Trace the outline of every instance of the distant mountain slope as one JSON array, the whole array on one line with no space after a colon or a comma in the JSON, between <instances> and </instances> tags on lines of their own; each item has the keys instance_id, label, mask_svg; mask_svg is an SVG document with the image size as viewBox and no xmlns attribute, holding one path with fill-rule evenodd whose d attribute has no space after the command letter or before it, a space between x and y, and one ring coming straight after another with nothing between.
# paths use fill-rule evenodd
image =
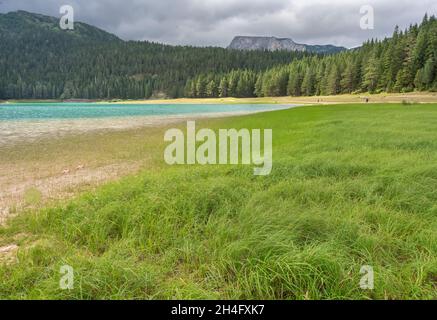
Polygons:
<instances>
[{"instance_id":1,"label":"distant mountain slope","mask_svg":"<svg viewBox=\"0 0 437 320\"><path fill-rule=\"evenodd\" d=\"M61 30L59 26L59 19L52 17L39 14L31 13L24 11L18 11L5 14L0 14L0 33L5 36L14 37L16 40L27 37L30 33L33 37L37 37L49 33L68 38L70 40L79 40L96 42L121 41L118 37L114 35L92 26L84 23L78 22L74 23L74 30Z\"/></svg>"},{"instance_id":2,"label":"distant mountain slope","mask_svg":"<svg viewBox=\"0 0 437 320\"><path fill-rule=\"evenodd\" d=\"M276 51L280 50L291 51L305 52L318 53L335 53L340 52L347 49L343 47L338 47L331 45L308 45L295 43L292 39L285 38L267 37L236 36L232 41L228 48L238 50L261 50Z\"/></svg>"},{"instance_id":3,"label":"distant mountain slope","mask_svg":"<svg viewBox=\"0 0 437 320\"><path fill-rule=\"evenodd\" d=\"M22 11L0 14L0 99L39 99L62 98L107 99L148 98L152 96L179 97L183 96L188 78L204 72L214 72L219 74L241 69L250 69L258 72L274 66L287 64L306 55L303 53L234 51L216 47L203 48L186 46L173 46L143 41L124 41L109 33L84 23L75 22L73 30L61 30L58 18Z\"/></svg>"}]
</instances>

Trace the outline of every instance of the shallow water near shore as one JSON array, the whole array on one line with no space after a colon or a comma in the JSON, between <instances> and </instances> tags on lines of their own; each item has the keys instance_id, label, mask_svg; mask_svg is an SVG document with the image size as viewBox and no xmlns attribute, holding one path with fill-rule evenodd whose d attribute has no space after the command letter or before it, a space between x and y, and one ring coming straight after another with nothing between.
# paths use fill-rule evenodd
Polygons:
<instances>
[{"instance_id":1,"label":"shallow water near shore","mask_svg":"<svg viewBox=\"0 0 437 320\"><path fill-rule=\"evenodd\" d=\"M87 103L27 103L25 104L8 104L0 105L0 146L13 144L22 141L31 142L42 138L63 136L67 134L75 134L93 131L106 130L122 130L126 129L170 124L191 119L212 118L242 115L253 113L280 110L296 107L292 105L267 105L251 104L225 105L221 104L209 105L180 104L156 105L136 104L132 105Z\"/></svg>"},{"instance_id":2,"label":"shallow water near shore","mask_svg":"<svg viewBox=\"0 0 437 320\"><path fill-rule=\"evenodd\" d=\"M201 105L197 104L112 104L87 103L21 103L17 104L6 104L0 105L0 121L36 120L55 119L94 119L98 118L119 117L152 116L178 115L211 113L226 112L248 112L265 111L281 109L287 106L281 105L255 104L205 104Z\"/></svg>"}]
</instances>

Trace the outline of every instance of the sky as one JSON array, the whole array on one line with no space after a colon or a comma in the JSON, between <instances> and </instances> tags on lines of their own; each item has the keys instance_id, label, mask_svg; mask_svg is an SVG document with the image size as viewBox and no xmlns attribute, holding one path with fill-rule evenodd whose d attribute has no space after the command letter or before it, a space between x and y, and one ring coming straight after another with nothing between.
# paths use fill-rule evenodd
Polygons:
<instances>
[{"instance_id":1,"label":"sky","mask_svg":"<svg viewBox=\"0 0 437 320\"><path fill-rule=\"evenodd\" d=\"M0 13L18 10L23 10L60 17L59 9L63 5L70 5L74 8L74 20L88 23L115 34L124 40L145 40L178 45L215 46L227 46L235 35L252 36L272 36L290 38L299 43L312 44L333 44L350 48L361 45L363 41L372 38L383 38L391 35L397 24L403 29L412 23L417 23L421 21L425 13L437 15L437 0L0 0ZM360 24L361 17L360 8L364 5L370 5L374 11L374 29L361 29Z\"/></svg>"}]
</instances>

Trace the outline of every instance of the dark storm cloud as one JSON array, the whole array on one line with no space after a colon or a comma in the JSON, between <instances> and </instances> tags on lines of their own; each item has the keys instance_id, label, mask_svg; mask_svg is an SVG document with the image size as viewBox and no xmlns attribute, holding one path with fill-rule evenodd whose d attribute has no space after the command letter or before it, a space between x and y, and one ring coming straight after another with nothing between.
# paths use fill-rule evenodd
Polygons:
<instances>
[{"instance_id":1,"label":"dark storm cloud","mask_svg":"<svg viewBox=\"0 0 437 320\"><path fill-rule=\"evenodd\" d=\"M374 37L380 38L391 34L395 25L405 28L411 23L420 22L425 13L437 14L437 0L431 0L255 0L105 0L0 0L0 13L19 9L56 16L60 16L59 9L61 5L68 4L74 6L76 19L97 26L115 34L124 39L147 40L176 44L209 45L217 45L226 46L234 35L271 35L281 37L292 37L295 41L313 44L324 44L329 43L351 47L361 44L364 40ZM359 25L360 17L360 7L367 4L373 5L375 12L375 30L361 30Z\"/></svg>"}]
</instances>

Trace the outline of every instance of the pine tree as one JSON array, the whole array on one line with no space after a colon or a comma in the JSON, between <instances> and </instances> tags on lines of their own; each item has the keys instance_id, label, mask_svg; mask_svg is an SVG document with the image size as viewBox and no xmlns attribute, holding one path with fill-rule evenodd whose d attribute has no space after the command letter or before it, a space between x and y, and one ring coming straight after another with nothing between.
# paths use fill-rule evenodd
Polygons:
<instances>
[{"instance_id":1,"label":"pine tree","mask_svg":"<svg viewBox=\"0 0 437 320\"><path fill-rule=\"evenodd\" d=\"M301 94L301 89L303 78L301 71L298 65L294 64L291 68L290 70L287 88L287 95L294 96L300 96Z\"/></svg>"},{"instance_id":2,"label":"pine tree","mask_svg":"<svg viewBox=\"0 0 437 320\"><path fill-rule=\"evenodd\" d=\"M206 79L202 76L201 76L197 79L196 88L196 97L202 98L206 97L206 88L207 84L206 83Z\"/></svg>"},{"instance_id":3,"label":"pine tree","mask_svg":"<svg viewBox=\"0 0 437 320\"><path fill-rule=\"evenodd\" d=\"M379 76L379 72L380 68L379 61L376 57L377 56L372 56L367 63L365 70L363 84L363 90L367 91L371 93L375 93L377 87Z\"/></svg>"},{"instance_id":4,"label":"pine tree","mask_svg":"<svg viewBox=\"0 0 437 320\"><path fill-rule=\"evenodd\" d=\"M426 61L427 48L428 44L428 30L426 22L426 18L423 23L423 28L420 30L418 35L416 44L413 49L413 58L412 56L413 68L416 70L421 69L424 65Z\"/></svg>"},{"instance_id":5,"label":"pine tree","mask_svg":"<svg viewBox=\"0 0 437 320\"><path fill-rule=\"evenodd\" d=\"M351 93L354 91L355 87L355 72L354 67L352 61L348 60L350 61L347 61L345 69L342 74L340 84L341 88L341 92L346 93Z\"/></svg>"},{"instance_id":6,"label":"pine tree","mask_svg":"<svg viewBox=\"0 0 437 320\"><path fill-rule=\"evenodd\" d=\"M213 98L218 96L218 88L214 80L211 80L208 84L206 88L206 93L207 97Z\"/></svg>"},{"instance_id":7,"label":"pine tree","mask_svg":"<svg viewBox=\"0 0 437 320\"><path fill-rule=\"evenodd\" d=\"M285 96L287 93L287 85L289 77L289 75L286 69L280 69L275 71L272 77L272 82L271 95L274 96Z\"/></svg>"},{"instance_id":8,"label":"pine tree","mask_svg":"<svg viewBox=\"0 0 437 320\"><path fill-rule=\"evenodd\" d=\"M237 73L234 71L232 71L229 76L228 89L228 96L233 97L235 97L237 93L238 77Z\"/></svg>"},{"instance_id":9,"label":"pine tree","mask_svg":"<svg viewBox=\"0 0 437 320\"><path fill-rule=\"evenodd\" d=\"M224 98L228 96L228 85L227 78L225 77L223 77L220 82L219 89L219 97Z\"/></svg>"},{"instance_id":10,"label":"pine tree","mask_svg":"<svg viewBox=\"0 0 437 320\"><path fill-rule=\"evenodd\" d=\"M247 83L247 79L244 74L239 76L237 85L236 90L235 96L238 97L245 97L246 88L248 84Z\"/></svg>"},{"instance_id":11,"label":"pine tree","mask_svg":"<svg viewBox=\"0 0 437 320\"><path fill-rule=\"evenodd\" d=\"M423 69L423 80L424 88L427 89L432 89L434 80L437 76L437 72L436 68L437 68L435 61L433 58L431 58L427 60Z\"/></svg>"},{"instance_id":12,"label":"pine tree","mask_svg":"<svg viewBox=\"0 0 437 320\"><path fill-rule=\"evenodd\" d=\"M308 96L311 96L315 94L315 76L312 67L307 67L305 75L303 79L301 91L302 91L302 93Z\"/></svg>"},{"instance_id":13,"label":"pine tree","mask_svg":"<svg viewBox=\"0 0 437 320\"><path fill-rule=\"evenodd\" d=\"M321 95L325 94L326 81L325 80L325 61L323 60L319 60L315 62L317 66L316 77L315 82L316 80L316 85L315 94L317 95Z\"/></svg>"},{"instance_id":14,"label":"pine tree","mask_svg":"<svg viewBox=\"0 0 437 320\"><path fill-rule=\"evenodd\" d=\"M407 92L413 90L413 85L415 73L413 67L413 49L415 41L411 34L406 34L402 42L404 46L403 55L402 67L399 71L396 78L395 90L398 92Z\"/></svg>"},{"instance_id":15,"label":"pine tree","mask_svg":"<svg viewBox=\"0 0 437 320\"><path fill-rule=\"evenodd\" d=\"M427 86L424 75L424 68L422 68L417 71L414 82L415 88L421 91L425 89Z\"/></svg>"},{"instance_id":16,"label":"pine tree","mask_svg":"<svg viewBox=\"0 0 437 320\"><path fill-rule=\"evenodd\" d=\"M264 76L263 74L259 74L257 77L257 81L256 79L254 94L258 97L263 97L263 80Z\"/></svg>"},{"instance_id":17,"label":"pine tree","mask_svg":"<svg viewBox=\"0 0 437 320\"><path fill-rule=\"evenodd\" d=\"M339 93L341 88L340 83L341 82L339 70L336 64L333 64L330 71L327 82L327 93L330 95L335 95Z\"/></svg>"}]
</instances>

